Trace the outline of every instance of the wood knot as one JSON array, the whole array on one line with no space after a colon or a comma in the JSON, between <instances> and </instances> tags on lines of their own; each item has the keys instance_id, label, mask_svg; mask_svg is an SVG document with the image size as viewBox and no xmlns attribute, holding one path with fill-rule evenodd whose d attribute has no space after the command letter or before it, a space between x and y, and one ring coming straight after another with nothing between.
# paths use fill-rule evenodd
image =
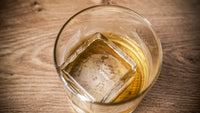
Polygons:
<instances>
[{"instance_id":1,"label":"wood knot","mask_svg":"<svg viewBox=\"0 0 200 113\"><path fill-rule=\"evenodd\" d=\"M44 9L41 7L41 5L38 1L34 1L31 5L34 9L36 11L40 12Z\"/></svg>"},{"instance_id":2,"label":"wood knot","mask_svg":"<svg viewBox=\"0 0 200 113\"><path fill-rule=\"evenodd\" d=\"M102 3L108 5L114 4L116 3L111 0L102 0Z\"/></svg>"},{"instance_id":3,"label":"wood knot","mask_svg":"<svg viewBox=\"0 0 200 113\"><path fill-rule=\"evenodd\" d=\"M33 5L37 5L40 4L36 1L34 1Z\"/></svg>"},{"instance_id":4,"label":"wood knot","mask_svg":"<svg viewBox=\"0 0 200 113\"><path fill-rule=\"evenodd\" d=\"M42 11L42 8L38 8L38 12Z\"/></svg>"}]
</instances>

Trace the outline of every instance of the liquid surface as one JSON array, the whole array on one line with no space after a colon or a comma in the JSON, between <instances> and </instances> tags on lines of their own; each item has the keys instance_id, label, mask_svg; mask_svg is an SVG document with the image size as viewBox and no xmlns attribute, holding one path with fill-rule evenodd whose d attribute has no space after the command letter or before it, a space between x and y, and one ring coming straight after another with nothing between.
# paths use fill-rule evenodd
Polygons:
<instances>
[{"instance_id":1,"label":"liquid surface","mask_svg":"<svg viewBox=\"0 0 200 113\"><path fill-rule=\"evenodd\" d=\"M111 34L107 34L95 34L90 36L79 45L72 51L71 55L66 56L66 61L62 67L62 72L63 70L62 76L67 80L71 82L72 88L75 92L80 94L94 101L105 103L116 103L128 100L138 95L142 90L146 83L144 81L149 78L147 77L148 70L146 60L142 51L134 42L127 38L119 35Z\"/></svg>"}]
</instances>

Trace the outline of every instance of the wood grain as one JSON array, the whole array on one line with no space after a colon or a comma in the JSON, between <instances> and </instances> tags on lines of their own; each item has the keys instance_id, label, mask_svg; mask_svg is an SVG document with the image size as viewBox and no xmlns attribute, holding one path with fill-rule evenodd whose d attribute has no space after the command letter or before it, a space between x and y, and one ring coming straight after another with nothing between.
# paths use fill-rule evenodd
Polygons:
<instances>
[{"instance_id":1,"label":"wood grain","mask_svg":"<svg viewBox=\"0 0 200 113\"><path fill-rule=\"evenodd\" d=\"M71 106L68 101L61 82L55 70L53 59L53 48L56 37L61 27L73 14L86 7L98 4L104 4L106 0L50 0L1 0L0 3L0 112L3 113L39 113L74 113ZM134 113L196 113L200 112L200 35L200 1L198 0L116 0L112 0L108 3L125 6L131 8L145 17L152 23L162 43L163 49L163 60L164 60L161 73L159 79L138 107Z\"/></svg>"}]
</instances>

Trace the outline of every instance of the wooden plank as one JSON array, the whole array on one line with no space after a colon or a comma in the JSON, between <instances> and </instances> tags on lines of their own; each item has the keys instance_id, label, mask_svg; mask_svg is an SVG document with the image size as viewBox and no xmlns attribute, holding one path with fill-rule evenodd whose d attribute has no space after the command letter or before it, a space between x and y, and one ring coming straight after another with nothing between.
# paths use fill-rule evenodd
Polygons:
<instances>
[{"instance_id":1,"label":"wooden plank","mask_svg":"<svg viewBox=\"0 0 200 113\"><path fill-rule=\"evenodd\" d=\"M0 112L5 113L23 113L28 112L33 113L37 112L44 113L54 112L65 113L73 113L72 108L68 101L62 84L55 70L53 59L53 48L56 37L62 25L74 14L84 8L98 4L104 4L106 0L72 0L61 0L57 1L43 0L2 0L0 3ZM193 112L200 112L200 60L200 16L199 12L200 8L200 0L125 0L111 0L110 4L116 4L128 7L134 10L148 19L153 25L161 40L163 48L164 60L162 70L159 79L135 111L135 113L170 113L174 112L178 113Z\"/></svg>"}]
</instances>

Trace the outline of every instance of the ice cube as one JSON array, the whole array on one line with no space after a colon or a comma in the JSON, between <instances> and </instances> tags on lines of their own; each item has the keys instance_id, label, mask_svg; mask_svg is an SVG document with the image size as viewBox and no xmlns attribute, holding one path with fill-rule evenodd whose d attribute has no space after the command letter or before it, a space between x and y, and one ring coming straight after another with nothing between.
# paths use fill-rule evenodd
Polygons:
<instances>
[{"instance_id":1,"label":"ice cube","mask_svg":"<svg viewBox=\"0 0 200 113\"><path fill-rule=\"evenodd\" d=\"M61 67L62 72L65 74L68 80L75 90L76 93L80 93L81 95L85 97L89 100L98 102L109 103L113 102L128 85L132 82L134 78L134 74L136 70L136 64L130 57L111 41L102 34L100 33L95 33L91 38L86 41L81 45L79 47L67 60Z\"/></svg>"}]
</instances>

